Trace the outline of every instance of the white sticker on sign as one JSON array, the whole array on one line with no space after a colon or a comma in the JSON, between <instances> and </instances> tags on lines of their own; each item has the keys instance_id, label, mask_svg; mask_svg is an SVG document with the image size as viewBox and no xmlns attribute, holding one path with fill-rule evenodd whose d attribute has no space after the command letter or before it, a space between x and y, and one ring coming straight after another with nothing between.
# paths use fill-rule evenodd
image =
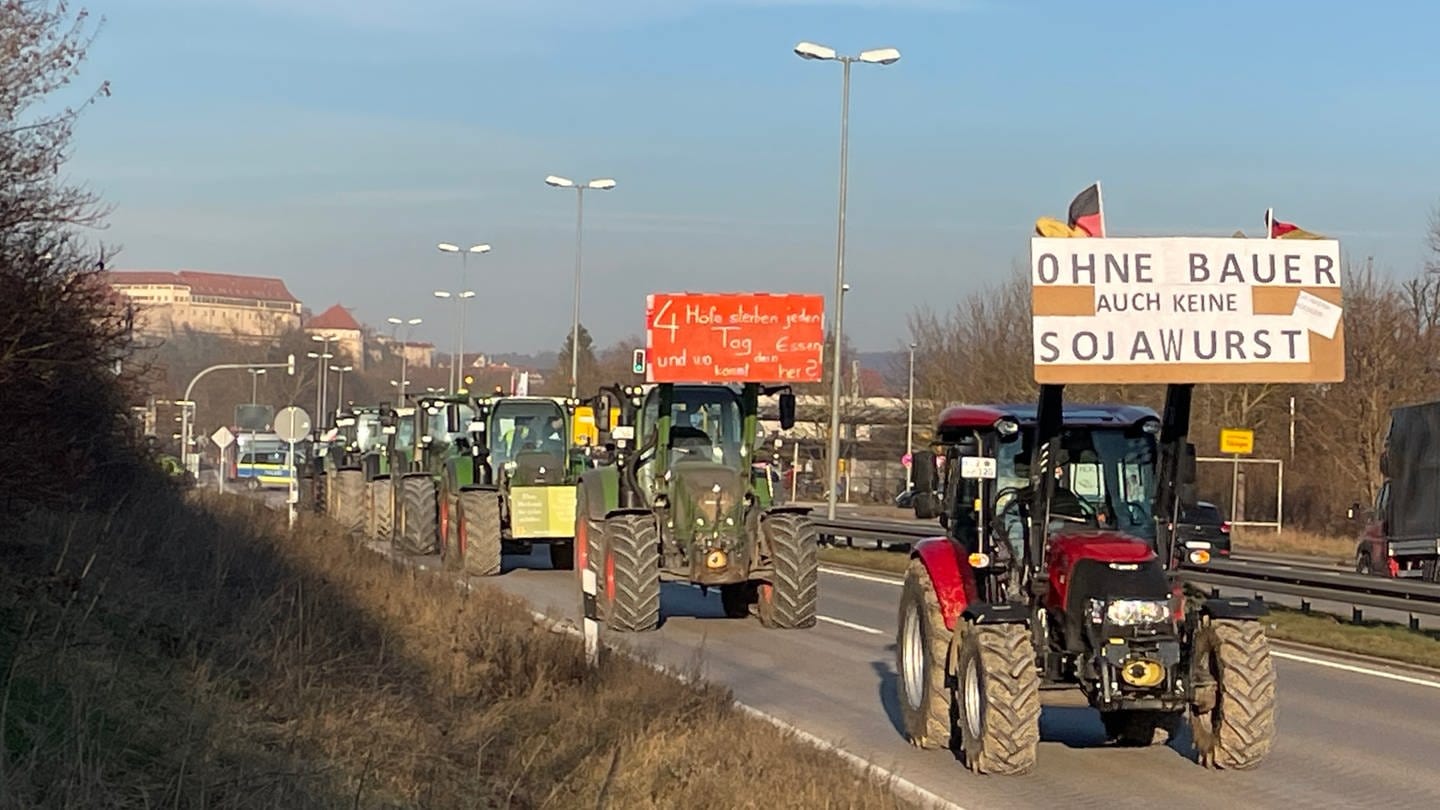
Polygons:
<instances>
[{"instance_id":1,"label":"white sticker on sign","mask_svg":"<svg viewBox=\"0 0 1440 810\"><path fill-rule=\"evenodd\" d=\"M1325 336L1328 339L1333 339L1343 313L1342 308L1306 291L1301 291L1298 296L1292 317L1298 322L1303 324L1312 331Z\"/></svg>"},{"instance_id":2,"label":"white sticker on sign","mask_svg":"<svg viewBox=\"0 0 1440 810\"><path fill-rule=\"evenodd\" d=\"M977 479L994 480L997 476L997 466L995 458L966 456L961 458L961 474L963 479Z\"/></svg>"}]
</instances>

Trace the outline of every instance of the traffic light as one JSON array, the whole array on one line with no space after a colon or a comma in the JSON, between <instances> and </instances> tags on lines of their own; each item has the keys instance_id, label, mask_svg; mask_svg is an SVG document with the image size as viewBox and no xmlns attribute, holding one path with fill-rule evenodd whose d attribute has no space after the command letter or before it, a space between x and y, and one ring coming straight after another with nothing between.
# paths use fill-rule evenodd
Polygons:
<instances>
[{"instance_id":1,"label":"traffic light","mask_svg":"<svg viewBox=\"0 0 1440 810\"><path fill-rule=\"evenodd\" d=\"M288 355L287 362L287 376L294 376L296 369L295 355L293 353Z\"/></svg>"},{"instance_id":2,"label":"traffic light","mask_svg":"<svg viewBox=\"0 0 1440 810\"><path fill-rule=\"evenodd\" d=\"M645 350L638 348L634 350L632 364L632 371L636 374L645 374Z\"/></svg>"}]
</instances>

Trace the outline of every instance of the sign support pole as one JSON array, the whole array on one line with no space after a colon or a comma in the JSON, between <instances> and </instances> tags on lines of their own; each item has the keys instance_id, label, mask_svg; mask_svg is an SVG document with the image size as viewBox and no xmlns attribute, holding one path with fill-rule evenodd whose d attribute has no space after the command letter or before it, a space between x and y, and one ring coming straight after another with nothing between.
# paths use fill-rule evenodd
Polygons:
<instances>
[{"instance_id":1,"label":"sign support pole","mask_svg":"<svg viewBox=\"0 0 1440 810\"><path fill-rule=\"evenodd\" d=\"M1233 454L1232 482L1231 521L1241 520L1243 518L1236 513L1238 505L1238 477L1240 462L1240 454Z\"/></svg>"}]
</instances>

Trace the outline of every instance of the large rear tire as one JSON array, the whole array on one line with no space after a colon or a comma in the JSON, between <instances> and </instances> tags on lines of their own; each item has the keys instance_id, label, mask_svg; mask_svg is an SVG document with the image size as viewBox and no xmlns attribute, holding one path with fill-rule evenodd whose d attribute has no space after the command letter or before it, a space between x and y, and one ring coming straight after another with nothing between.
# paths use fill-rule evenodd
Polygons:
<instances>
[{"instance_id":1,"label":"large rear tire","mask_svg":"<svg viewBox=\"0 0 1440 810\"><path fill-rule=\"evenodd\" d=\"M365 485L363 474L360 470L343 470L335 473L333 482L335 509L333 517L345 531L352 533L362 532L365 528L366 518L364 507Z\"/></svg>"},{"instance_id":2,"label":"large rear tire","mask_svg":"<svg viewBox=\"0 0 1440 810\"><path fill-rule=\"evenodd\" d=\"M660 619L660 547L657 523L653 515L621 515L607 519L605 523L603 592L605 601L604 614L607 627L620 632L643 632L657 629Z\"/></svg>"},{"instance_id":3,"label":"large rear tire","mask_svg":"<svg viewBox=\"0 0 1440 810\"><path fill-rule=\"evenodd\" d=\"M1195 662L1204 670L1191 678L1199 687L1191 718L1195 743L1202 764L1211 768L1241 770L1256 767L1272 749L1275 734L1276 694L1274 669L1264 625L1256 621L1210 619L1206 617L1196 636Z\"/></svg>"},{"instance_id":4,"label":"large rear tire","mask_svg":"<svg viewBox=\"0 0 1440 810\"><path fill-rule=\"evenodd\" d=\"M458 495L447 492L441 492L439 501L440 509L441 559L442 568L449 570L459 570L463 564L463 544L460 525Z\"/></svg>"},{"instance_id":5,"label":"large rear tire","mask_svg":"<svg viewBox=\"0 0 1440 810\"><path fill-rule=\"evenodd\" d=\"M791 514L770 515L762 520L761 527L768 545L774 573L770 582L761 584L759 588L758 613L763 626L779 629L810 628L816 623L818 595L818 558L817 535L812 522L803 516Z\"/></svg>"},{"instance_id":6,"label":"large rear tire","mask_svg":"<svg viewBox=\"0 0 1440 810\"><path fill-rule=\"evenodd\" d=\"M919 559L912 559L907 570L901 596L897 629L896 655L897 689L905 733L911 743L922 749L943 749L951 747L954 727L954 705L952 692L947 681L946 670L952 633L945 626L938 598L927 569Z\"/></svg>"},{"instance_id":7,"label":"large rear tire","mask_svg":"<svg viewBox=\"0 0 1440 810\"><path fill-rule=\"evenodd\" d=\"M1029 629L1022 624L978 625L968 623L964 626L959 661L957 700L964 758L968 767L978 773L1017 775L1030 772L1036 764L1039 739L1040 696L1035 653Z\"/></svg>"},{"instance_id":8,"label":"large rear tire","mask_svg":"<svg viewBox=\"0 0 1440 810\"><path fill-rule=\"evenodd\" d=\"M437 553L439 541L437 525L438 521L438 507L435 481L427 476L416 476L400 479L401 507L402 512L395 538L397 550L413 556L423 556Z\"/></svg>"},{"instance_id":9,"label":"large rear tire","mask_svg":"<svg viewBox=\"0 0 1440 810\"><path fill-rule=\"evenodd\" d=\"M458 522L461 535L461 557L463 570L468 574L478 576L494 576L501 572L501 533L499 499L498 493L493 490L463 490L459 496Z\"/></svg>"}]
</instances>

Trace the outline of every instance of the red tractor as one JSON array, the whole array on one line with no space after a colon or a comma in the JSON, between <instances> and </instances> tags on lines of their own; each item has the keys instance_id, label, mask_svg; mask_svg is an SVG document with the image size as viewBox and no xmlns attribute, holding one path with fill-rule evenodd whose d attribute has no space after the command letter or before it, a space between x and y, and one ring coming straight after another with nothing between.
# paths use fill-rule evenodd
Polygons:
<instances>
[{"instance_id":1,"label":"red tractor","mask_svg":"<svg viewBox=\"0 0 1440 810\"><path fill-rule=\"evenodd\" d=\"M1203 550L1179 548L1172 517L1194 502L1195 448L1187 440L1192 385L1169 385L1163 419L1151 409L1133 406L1064 406L1062 385L1043 385L1036 406L951 407L940 416L935 446L946 456L944 480L932 488L943 494L941 522L948 534L916 543L904 583L897 632L897 682L906 735L921 748L957 748L972 771L1016 775L1033 769L1037 757L1042 689L1078 688L1099 712L1108 738L1122 745L1151 745L1161 731L1174 734L1188 721L1202 765L1246 770L1268 755L1274 736L1275 682L1260 600L1211 598L1189 605L1175 576L1181 557L1204 558Z\"/></svg>"}]
</instances>

